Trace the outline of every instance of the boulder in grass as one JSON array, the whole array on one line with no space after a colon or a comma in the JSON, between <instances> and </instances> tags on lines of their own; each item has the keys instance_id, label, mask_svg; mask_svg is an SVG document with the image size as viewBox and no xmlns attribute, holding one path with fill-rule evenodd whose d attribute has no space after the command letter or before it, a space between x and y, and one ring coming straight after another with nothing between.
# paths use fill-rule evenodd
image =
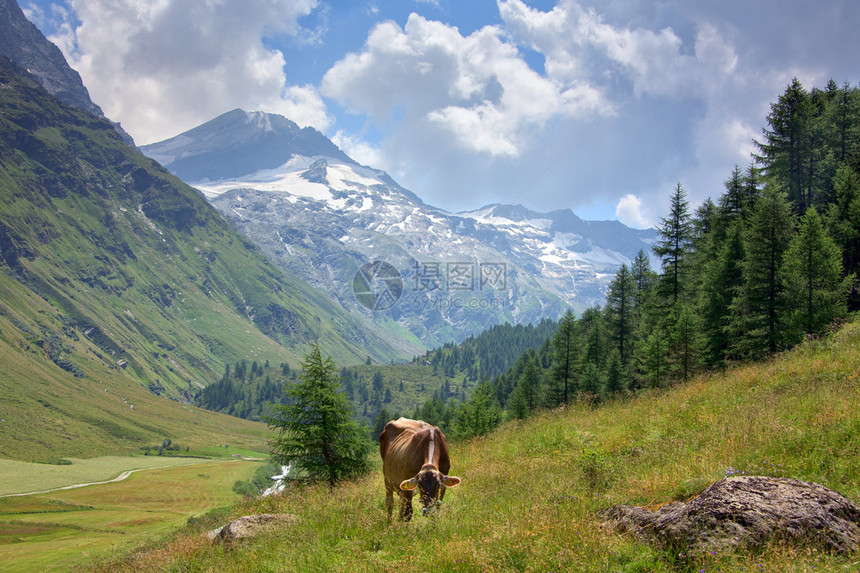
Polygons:
<instances>
[{"instance_id":1,"label":"boulder in grass","mask_svg":"<svg viewBox=\"0 0 860 573\"><path fill-rule=\"evenodd\" d=\"M237 540L249 538L271 531L280 527L296 523L299 518L290 514L259 514L240 517L215 530L209 532L207 536L215 542L232 543Z\"/></svg>"},{"instance_id":2,"label":"boulder in grass","mask_svg":"<svg viewBox=\"0 0 860 573\"><path fill-rule=\"evenodd\" d=\"M633 506L616 506L604 511L602 516L610 529L620 532L627 532L663 547L684 551L698 552L753 548L777 540L814 544L832 552L855 552L860 550L860 506L837 493L818 484L793 479L758 476L735 476L718 481L690 501L670 503L655 511Z\"/></svg>"}]
</instances>

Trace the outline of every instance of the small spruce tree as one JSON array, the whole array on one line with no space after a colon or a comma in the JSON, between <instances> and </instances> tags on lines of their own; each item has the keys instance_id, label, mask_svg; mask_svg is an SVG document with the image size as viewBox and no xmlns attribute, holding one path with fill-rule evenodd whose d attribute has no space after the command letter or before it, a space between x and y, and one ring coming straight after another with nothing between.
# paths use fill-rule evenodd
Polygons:
<instances>
[{"instance_id":1,"label":"small spruce tree","mask_svg":"<svg viewBox=\"0 0 860 573\"><path fill-rule=\"evenodd\" d=\"M501 419L501 412L495 401L489 382L484 382L477 386L469 400L458 409L454 423L454 434L457 438L466 439L483 435L497 427Z\"/></svg>"},{"instance_id":2,"label":"small spruce tree","mask_svg":"<svg viewBox=\"0 0 860 573\"><path fill-rule=\"evenodd\" d=\"M336 368L331 358L323 358L319 346L315 344L302 364L302 372L298 383L286 386L284 391L285 403L274 405L272 415L264 420L277 432L276 437L270 442L272 459L280 465L295 464L301 467L311 478L327 480L332 488L337 481L359 475L369 470L368 457L370 446L366 439L367 431L353 421L351 408L344 394L340 392Z\"/></svg>"},{"instance_id":3,"label":"small spruce tree","mask_svg":"<svg viewBox=\"0 0 860 573\"><path fill-rule=\"evenodd\" d=\"M620 357L620 353L617 348L611 351L607 359L605 379L605 389L606 393L611 395L623 393L627 388L627 381Z\"/></svg>"}]
</instances>

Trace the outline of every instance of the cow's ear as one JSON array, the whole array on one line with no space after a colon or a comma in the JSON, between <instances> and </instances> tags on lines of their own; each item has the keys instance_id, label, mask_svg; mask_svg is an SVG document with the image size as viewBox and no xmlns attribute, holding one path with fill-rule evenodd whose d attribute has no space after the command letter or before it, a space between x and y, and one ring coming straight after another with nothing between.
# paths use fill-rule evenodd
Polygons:
<instances>
[{"instance_id":1,"label":"cow's ear","mask_svg":"<svg viewBox=\"0 0 860 573\"><path fill-rule=\"evenodd\" d=\"M413 478L408 480L404 480L400 485L401 490L408 491L414 490L417 486L418 482L417 478Z\"/></svg>"},{"instance_id":2,"label":"cow's ear","mask_svg":"<svg viewBox=\"0 0 860 573\"><path fill-rule=\"evenodd\" d=\"M444 486L448 487L452 487L456 486L462 482L460 478L452 476L443 476L441 481Z\"/></svg>"}]
</instances>

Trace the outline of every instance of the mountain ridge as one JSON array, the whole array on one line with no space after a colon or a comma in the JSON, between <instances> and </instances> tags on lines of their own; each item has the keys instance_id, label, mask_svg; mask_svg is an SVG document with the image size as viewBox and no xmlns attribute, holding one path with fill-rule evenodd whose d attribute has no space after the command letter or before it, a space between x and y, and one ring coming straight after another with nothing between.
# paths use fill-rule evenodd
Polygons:
<instances>
[{"instance_id":1,"label":"mountain ridge","mask_svg":"<svg viewBox=\"0 0 860 573\"><path fill-rule=\"evenodd\" d=\"M354 162L319 132L309 127L301 128L294 122L280 115L234 109L218 116L212 120L172 138L159 142L157 149L154 145L141 146L148 155L163 164L170 164L177 176L186 181L214 180L240 176L252 171L275 168L299 153L296 149L300 148L308 155L326 155L348 162ZM246 146L238 156L232 143L237 140L246 140ZM202 148L194 143L202 140L206 144Z\"/></svg>"},{"instance_id":2,"label":"mountain ridge","mask_svg":"<svg viewBox=\"0 0 860 573\"><path fill-rule=\"evenodd\" d=\"M68 66L59 48L45 38L35 25L28 20L16 0L0 0L0 54L4 55L33 75L48 92L64 102L97 116L104 116L100 107L93 102L77 71Z\"/></svg>"},{"instance_id":3,"label":"mountain ridge","mask_svg":"<svg viewBox=\"0 0 860 573\"><path fill-rule=\"evenodd\" d=\"M265 169L238 161L231 167L232 176L219 178L206 171L196 171L197 180L189 179L179 164L186 150L204 156L210 141L215 140L214 149L241 157L258 148L259 134L248 127L265 131L272 123L289 121L270 113L231 111L166 141L143 146L143 151L200 190L228 218L279 265L288 268L312 284L330 293L344 308L416 336L432 347L458 340L501 322L537 322L544 318L556 319L567 307L581 311L602 301L607 285L621 264L630 263L640 249L649 250L655 231L629 229L617 221L595 222L582 220L567 208L541 214L519 205L494 204L474 211L454 213L424 203L417 195L399 185L385 172L348 159L319 154L320 149L297 141L281 145L290 152L268 157ZM406 287L388 313L370 312L357 302L351 290L353 277L361 266L383 260L398 270ZM500 289L483 289L486 277L479 274L493 264L506 280ZM459 265L469 282L450 287L449 272ZM437 270L435 289L420 288L430 269ZM224 133L237 133L236 122L249 134L244 138L227 138ZM485 308L452 308L472 304ZM229 148L219 143L229 140Z\"/></svg>"},{"instance_id":4,"label":"mountain ridge","mask_svg":"<svg viewBox=\"0 0 860 573\"><path fill-rule=\"evenodd\" d=\"M78 72L69 66L59 48L45 37L32 22L28 20L16 0L0 0L0 55L4 55L35 77L46 91L61 101L98 117L106 117L101 108L91 100L89 93ZM133 139L118 122L111 121L114 128L128 145L135 146Z\"/></svg>"}]
</instances>

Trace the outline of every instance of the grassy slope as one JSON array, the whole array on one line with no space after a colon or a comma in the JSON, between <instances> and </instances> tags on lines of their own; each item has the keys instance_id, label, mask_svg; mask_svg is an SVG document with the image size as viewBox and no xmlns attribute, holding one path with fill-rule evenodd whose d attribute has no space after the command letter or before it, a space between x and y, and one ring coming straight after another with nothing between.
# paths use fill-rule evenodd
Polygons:
<instances>
[{"instance_id":1,"label":"grassy slope","mask_svg":"<svg viewBox=\"0 0 860 573\"><path fill-rule=\"evenodd\" d=\"M261 424L207 411L163 398L151 393L123 370L93 363L87 364L87 377L76 378L58 367L47 357L43 348L11 324L8 316L0 316L0 353L3 357L3 366L0 372L0 457L31 461L43 461L62 456L89 457L108 454L121 455L137 451L140 446L155 445L168 438L185 446L198 447L229 443L261 450L266 449L267 431ZM0 288L10 287L18 291L18 300L26 311L16 311L10 316L22 318L24 312L48 327L56 326L55 310L41 299L13 282L5 283L0 276ZM81 336L75 344L80 345L80 356L99 351Z\"/></svg>"},{"instance_id":2,"label":"grassy slope","mask_svg":"<svg viewBox=\"0 0 860 573\"><path fill-rule=\"evenodd\" d=\"M440 371L433 373L433 367L421 364L406 363L390 365L360 365L352 367L370 389L374 375L378 372L383 376L382 394L391 389L392 402L382 402L382 407L386 409L393 418L402 415L408 417L432 397L433 392L441 389L447 377ZM357 414L363 422L370 426L376 413L372 404L360 402L356 393L353 403ZM459 391L462 386L464 375L458 372L456 376L448 378L450 385ZM364 405L368 406L368 415L363 417ZM478 384L470 381L468 389L472 389ZM400 391L400 381L403 381L403 392Z\"/></svg>"},{"instance_id":3,"label":"grassy slope","mask_svg":"<svg viewBox=\"0 0 860 573\"><path fill-rule=\"evenodd\" d=\"M465 481L449 493L438 521L416 519L412 524L385 524L381 472L341 487L331 494L326 487L297 487L280 498L247 503L234 507L233 515L267 511L295 513L302 519L296 526L242 545L237 551L223 552L193 530L132 556L102 564L103 570L126 570L311 571L498 571L559 570L582 571L762 570L777 571L840 570L856 562L858 556L828 556L813 549L775 545L764 552L676 557L624 536L606 533L596 516L598 510L621 502L654 507L669 501L685 499L731 472L784 476L819 482L857 501L860 496L860 323L854 322L826 341L811 342L766 363L739 367L727 373L700 378L681 386L594 408L582 404L505 426L486 438L452 445L453 472Z\"/></svg>"},{"instance_id":4,"label":"grassy slope","mask_svg":"<svg viewBox=\"0 0 860 573\"><path fill-rule=\"evenodd\" d=\"M380 362L408 354L364 332L360 320L337 309L324 295L277 269L231 228L200 194L121 141L109 123L60 104L8 62L0 61L0 355L0 457L36 461L65 456L124 454L165 438L208 445L242 441L259 448L263 427L200 411L157 396L147 390L182 399L222 376L226 364L245 359L296 364L314 341L342 364L362 362L368 354Z\"/></svg>"},{"instance_id":5,"label":"grassy slope","mask_svg":"<svg viewBox=\"0 0 860 573\"><path fill-rule=\"evenodd\" d=\"M360 319L342 312L322 294L271 265L262 253L238 235L202 196L134 149L123 144L109 123L64 106L7 64L0 66L0 230L0 271L52 303L54 314L61 315L68 329L58 339L62 343L76 328L102 350L102 362L124 361L134 376L149 383L157 380L172 396L220 377L225 361L257 358L298 362L313 341L342 363L357 363L369 356L381 361L409 354L365 333ZM46 334L38 325L23 321L38 334ZM3 300L8 309L20 310L15 301Z\"/></svg>"}]
</instances>

